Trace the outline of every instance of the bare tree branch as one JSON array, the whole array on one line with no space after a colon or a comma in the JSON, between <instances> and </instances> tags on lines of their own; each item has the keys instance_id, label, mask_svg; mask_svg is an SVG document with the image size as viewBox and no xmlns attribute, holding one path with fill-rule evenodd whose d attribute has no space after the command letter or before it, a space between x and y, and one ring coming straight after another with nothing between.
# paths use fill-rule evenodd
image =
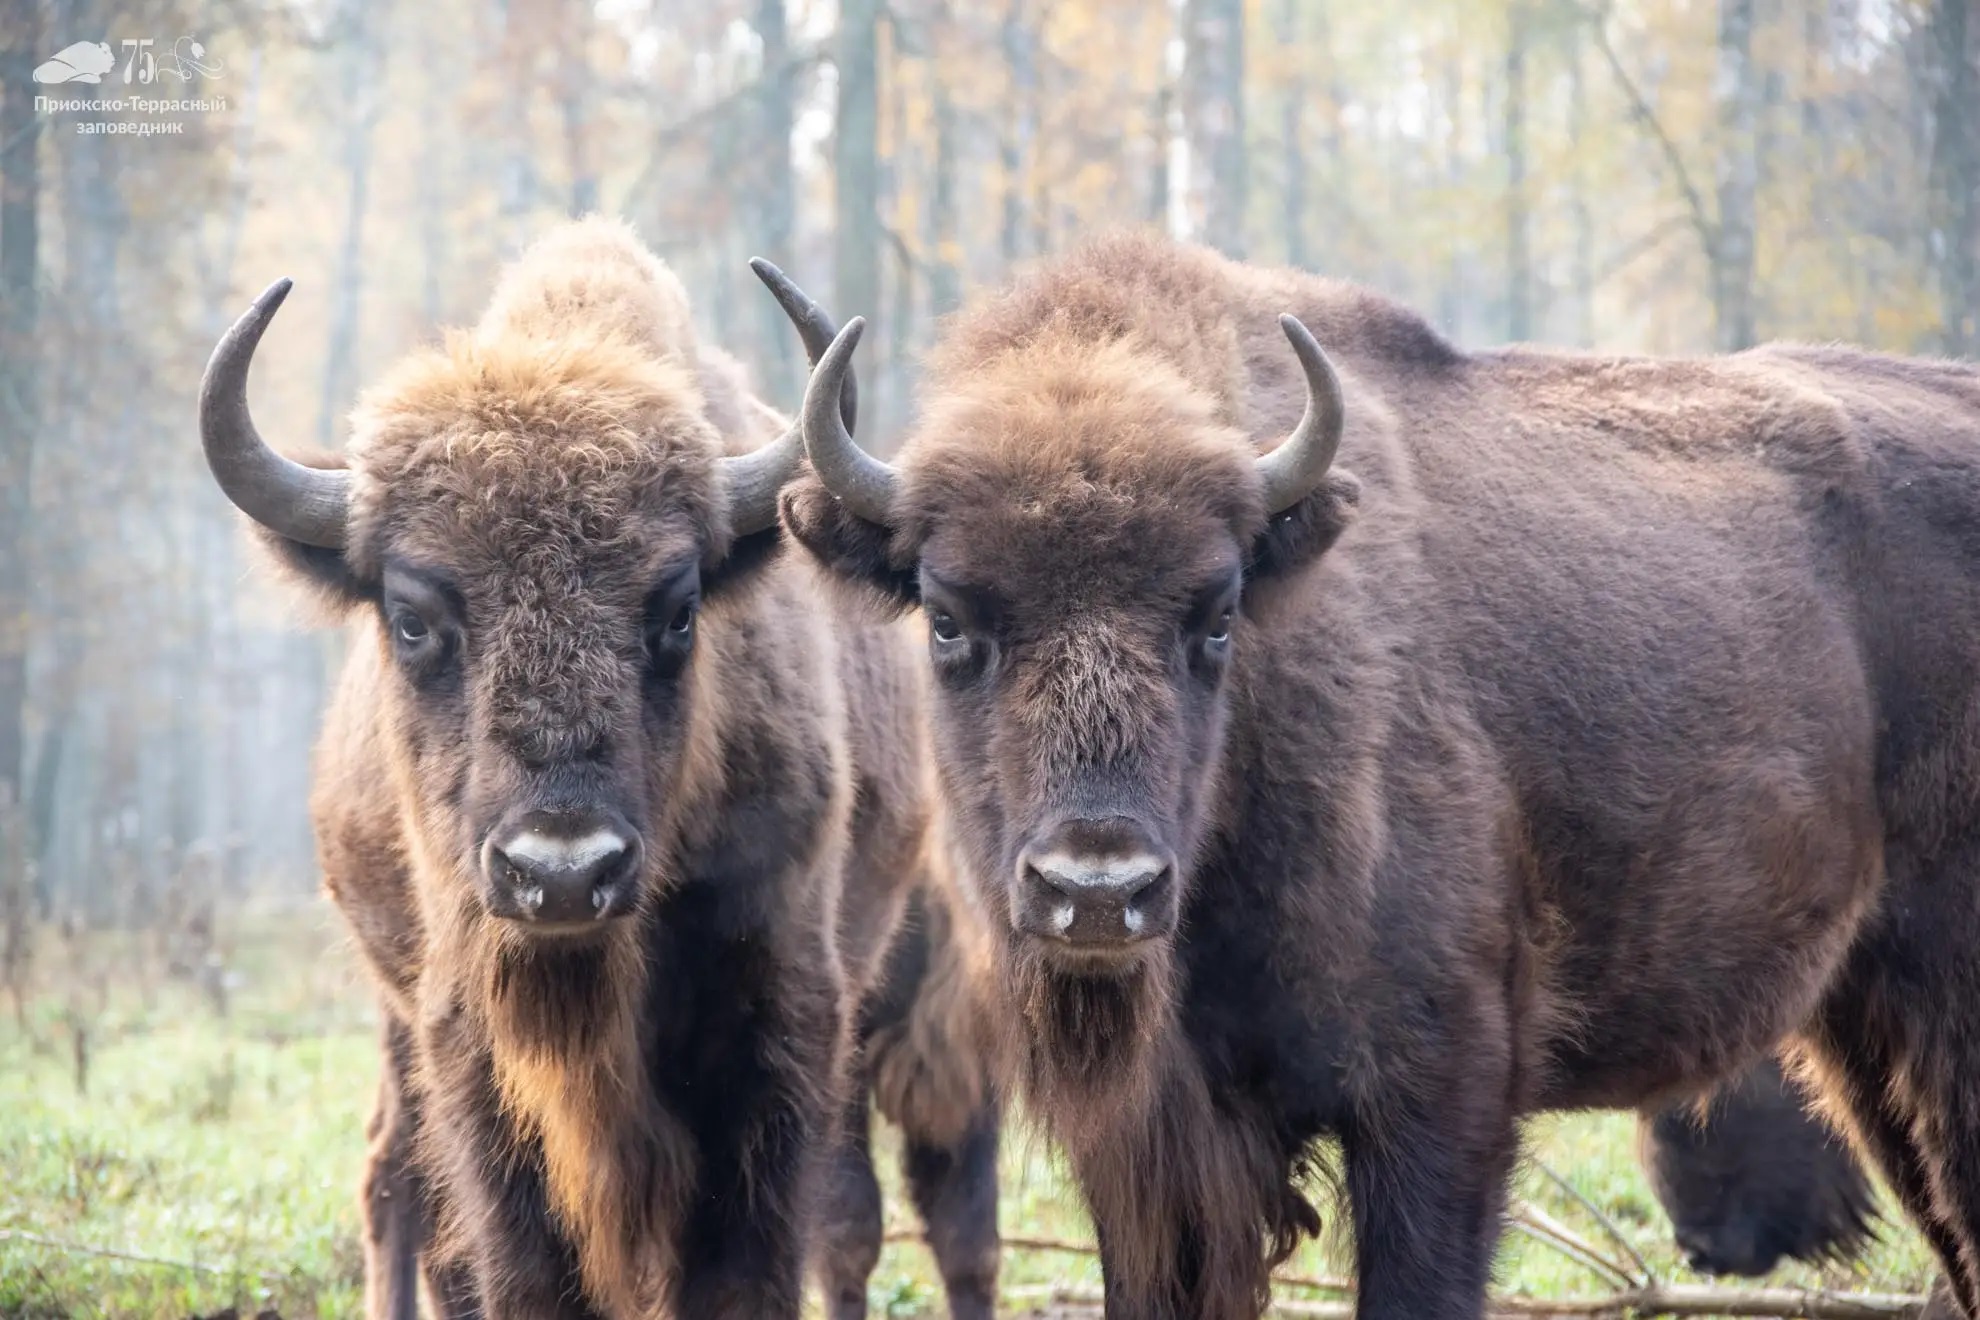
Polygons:
<instances>
[{"instance_id":1,"label":"bare tree branch","mask_svg":"<svg viewBox=\"0 0 1980 1320\"><path fill-rule=\"evenodd\" d=\"M1604 58L1629 102L1633 119L1650 133L1659 146L1686 202L1694 229L1709 260L1716 263L1718 251L1718 225L1693 181L1682 155L1618 55L1607 33L1608 8L1596 10L1583 8L1583 13L1590 29L1595 46Z\"/></svg>"},{"instance_id":2,"label":"bare tree branch","mask_svg":"<svg viewBox=\"0 0 1980 1320\"><path fill-rule=\"evenodd\" d=\"M631 214L657 180L663 161L676 144L719 118L760 97L767 87L830 57L828 52L817 46L808 46L795 51L776 65L764 68L756 78L709 101L658 129L652 139L652 152L641 172L628 187L615 210L619 214Z\"/></svg>"}]
</instances>

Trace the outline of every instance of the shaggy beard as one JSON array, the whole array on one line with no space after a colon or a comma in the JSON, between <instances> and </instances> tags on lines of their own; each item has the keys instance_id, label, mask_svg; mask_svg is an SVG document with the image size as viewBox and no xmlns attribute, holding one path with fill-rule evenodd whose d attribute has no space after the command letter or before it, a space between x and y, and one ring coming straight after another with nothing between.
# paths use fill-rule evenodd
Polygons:
<instances>
[{"instance_id":1,"label":"shaggy beard","mask_svg":"<svg viewBox=\"0 0 1980 1320\"><path fill-rule=\"evenodd\" d=\"M1026 941L1009 948L1004 962L1007 990L1019 1009L1026 1036L1018 1055L1026 1060L1026 1081L1033 1105L1063 1143L1076 1152L1128 1114L1140 1115L1155 1085L1156 1043L1170 1027L1172 1014L1168 952L1165 948L1120 968L1073 971L1056 962L1042 950Z\"/></svg>"},{"instance_id":2,"label":"shaggy beard","mask_svg":"<svg viewBox=\"0 0 1980 1320\"><path fill-rule=\"evenodd\" d=\"M621 929L596 942L496 939L484 962L491 1031L500 1043L520 1054L573 1061L614 1059L626 1044L636 995L643 982L643 964L633 929Z\"/></svg>"},{"instance_id":3,"label":"shaggy beard","mask_svg":"<svg viewBox=\"0 0 1980 1320\"><path fill-rule=\"evenodd\" d=\"M540 1152L551 1211L575 1248L586 1295L609 1314L650 1313L660 1306L678 1269L676 1232L683 1198L695 1175L693 1143L672 1117L649 1103L637 1044L636 1009L646 981L639 918L593 942L501 938L483 951L484 991L497 1080L505 1107Z\"/></svg>"}]
</instances>

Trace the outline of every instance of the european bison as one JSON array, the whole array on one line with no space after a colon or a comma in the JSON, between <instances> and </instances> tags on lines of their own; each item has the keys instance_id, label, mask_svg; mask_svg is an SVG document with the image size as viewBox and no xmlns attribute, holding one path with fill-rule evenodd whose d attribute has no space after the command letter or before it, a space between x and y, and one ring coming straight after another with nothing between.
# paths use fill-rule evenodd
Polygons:
<instances>
[{"instance_id":1,"label":"european bison","mask_svg":"<svg viewBox=\"0 0 1980 1320\"><path fill-rule=\"evenodd\" d=\"M803 561L779 556L774 497L802 453L796 430L749 394L734 363L695 344L684 291L623 227L595 219L555 231L509 267L479 325L401 363L356 411L349 466L302 467L263 444L245 406L247 368L289 284L272 286L217 346L201 394L201 434L213 473L278 562L351 626L353 644L319 744L314 810L328 890L351 924L374 972L386 1027L386 1068L367 1179L368 1288L373 1314L414 1314L417 1253L439 1225L425 1265L443 1310L504 1316L797 1316L805 1245L815 1221L849 1221L821 1262L836 1316L862 1316L879 1221L814 1198L859 1191L843 1166L864 1156L865 1091L847 1087L861 989L873 984L904 902L944 912L926 802L920 676L891 631L835 623ZM989 1315L995 1223L980 1212L996 1126L978 1063L962 1053L967 1023L917 1023L926 1011L968 1012L968 994L943 981L956 942L926 937L938 974L899 971L875 1030L906 1024L895 1051L938 1050L906 1061L882 1049L861 1067L909 1075L894 1112L953 1131L908 1143L960 1314ZM816 352L833 330L767 267ZM832 1178L822 1157L844 1109L859 1117Z\"/></svg>"},{"instance_id":2,"label":"european bison","mask_svg":"<svg viewBox=\"0 0 1980 1320\"><path fill-rule=\"evenodd\" d=\"M1755 1276L1771 1272L1783 1256L1814 1263L1854 1257L1873 1235L1877 1211L1874 1188L1841 1138L1807 1108L1808 1099L1771 1058L1720 1085L1707 1097L1638 1112L1638 1154L1655 1195L1672 1222L1676 1243L1693 1269L1703 1273Z\"/></svg>"},{"instance_id":3,"label":"european bison","mask_svg":"<svg viewBox=\"0 0 1980 1320\"><path fill-rule=\"evenodd\" d=\"M1151 236L1123 236L1056 259L958 314L935 347L897 467L860 452L831 405L860 330L850 323L816 368L802 421L813 469L782 494L785 525L834 573L926 618L939 778L983 901L1000 921L999 967L1030 1106L1064 1146L1097 1225L1113 1317L1255 1317L1267 1300L1267 1268L1319 1225L1306 1177L1321 1133L1341 1139L1365 1320L1479 1316L1521 1115L1552 1107L1627 1107L1734 1072L1793 1033L1935 1246L1969 1314L1980 1293L1980 679L1980 371L1966 365L1793 345L1704 360L1648 360L1514 348L1461 353L1411 312L1347 283L1247 266Z\"/></svg>"}]
</instances>

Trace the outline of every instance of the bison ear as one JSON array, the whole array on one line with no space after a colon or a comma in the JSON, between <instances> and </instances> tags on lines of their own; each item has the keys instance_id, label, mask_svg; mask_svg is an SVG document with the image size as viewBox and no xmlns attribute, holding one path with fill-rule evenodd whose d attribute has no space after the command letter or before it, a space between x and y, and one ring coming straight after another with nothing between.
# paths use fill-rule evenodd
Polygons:
<instances>
[{"instance_id":1,"label":"bison ear","mask_svg":"<svg viewBox=\"0 0 1980 1320\"><path fill-rule=\"evenodd\" d=\"M855 589L864 600L892 617L919 603L918 577L912 565L901 566L891 552L892 531L852 513L841 501L827 491L816 476L808 471L784 488L780 501L783 525L834 580Z\"/></svg>"},{"instance_id":2,"label":"bison ear","mask_svg":"<svg viewBox=\"0 0 1980 1320\"><path fill-rule=\"evenodd\" d=\"M328 620L339 620L352 609L377 601L377 585L366 583L351 567L344 550L321 547L295 540L249 519L250 536L286 584L299 592ZM310 467L326 470L343 469L347 462L342 454L317 453L298 456L298 461Z\"/></svg>"},{"instance_id":3,"label":"bison ear","mask_svg":"<svg viewBox=\"0 0 1980 1320\"><path fill-rule=\"evenodd\" d=\"M781 527L774 523L766 529L737 537L731 543L725 556L718 562L711 564L705 561L702 567L701 588L704 598L712 599L722 593L755 581L763 568L774 562L784 539Z\"/></svg>"},{"instance_id":4,"label":"bison ear","mask_svg":"<svg viewBox=\"0 0 1980 1320\"><path fill-rule=\"evenodd\" d=\"M1348 472L1336 470L1328 473L1314 490L1282 513L1273 516L1252 547L1248 576L1255 581L1287 575L1315 561L1333 545L1356 514L1360 498L1360 481Z\"/></svg>"},{"instance_id":5,"label":"bison ear","mask_svg":"<svg viewBox=\"0 0 1980 1320\"><path fill-rule=\"evenodd\" d=\"M328 619L339 619L350 610L375 601L378 593L352 571L344 554L338 550L307 545L255 524L251 529L255 540L286 583L306 597Z\"/></svg>"}]
</instances>

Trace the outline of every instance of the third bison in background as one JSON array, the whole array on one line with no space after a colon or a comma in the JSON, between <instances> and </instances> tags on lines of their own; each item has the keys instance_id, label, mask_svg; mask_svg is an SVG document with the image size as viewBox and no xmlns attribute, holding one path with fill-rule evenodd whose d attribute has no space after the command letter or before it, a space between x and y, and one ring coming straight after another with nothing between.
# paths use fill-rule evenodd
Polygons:
<instances>
[{"instance_id":1,"label":"third bison in background","mask_svg":"<svg viewBox=\"0 0 1980 1320\"><path fill-rule=\"evenodd\" d=\"M1810 1263L1847 1261L1872 1238L1878 1211L1874 1189L1843 1139L1808 1109L1809 1098L1768 1059L1720 1087L1707 1098L1638 1113L1639 1157L1654 1194L1672 1222L1675 1240L1691 1268L1704 1274L1758 1276L1774 1270L1784 1256Z\"/></svg>"}]
</instances>

